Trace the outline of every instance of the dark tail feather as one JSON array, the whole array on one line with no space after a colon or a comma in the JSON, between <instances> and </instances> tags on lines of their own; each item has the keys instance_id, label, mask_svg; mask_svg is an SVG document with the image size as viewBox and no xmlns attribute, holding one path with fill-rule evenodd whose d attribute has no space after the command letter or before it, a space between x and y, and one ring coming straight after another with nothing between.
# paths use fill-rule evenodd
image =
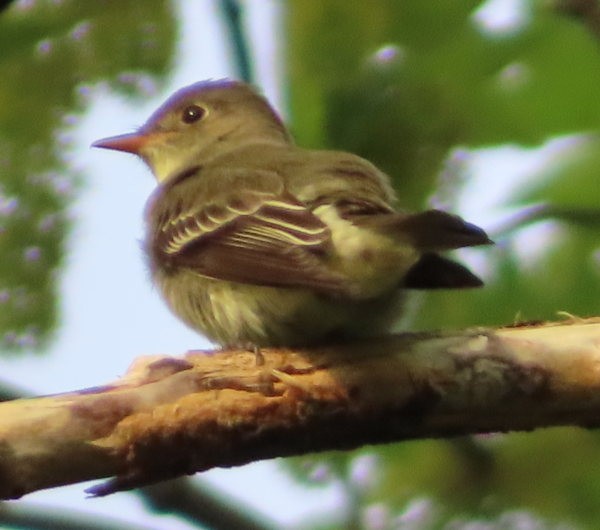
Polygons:
<instances>
[{"instance_id":1,"label":"dark tail feather","mask_svg":"<svg viewBox=\"0 0 600 530\"><path fill-rule=\"evenodd\" d=\"M393 228L394 232L406 238L415 248L423 250L435 250L440 251L472 246L484 245L492 243L484 230L473 224L464 221L461 217L438 210L429 210L424 212L407 216L395 222L392 226L388 225L388 230Z\"/></svg>"},{"instance_id":2,"label":"dark tail feather","mask_svg":"<svg viewBox=\"0 0 600 530\"><path fill-rule=\"evenodd\" d=\"M456 262L433 253L426 253L420 259L408 272L404 279L404 287L414 289L437 289L468 288L479 287L483 285L482 280L474 274L466 267Z\"/></svg>"}]
</instances>

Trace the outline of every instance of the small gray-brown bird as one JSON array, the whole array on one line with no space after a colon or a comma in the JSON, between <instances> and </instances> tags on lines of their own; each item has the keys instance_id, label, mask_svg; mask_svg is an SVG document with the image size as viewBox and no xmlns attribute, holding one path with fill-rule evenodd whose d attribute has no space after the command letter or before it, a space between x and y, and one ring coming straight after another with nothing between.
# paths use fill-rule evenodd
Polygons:
<instances>
[{"instance_id":1,"label":"small gray-brown bird","mask_svg":"<svg viewBox=\"0 0 600 530\"><path fill-rule=\"evenodd\" d=\"M462 265L438 255L439 251L491 243L484 231L456 216L436 210L413 214L394 209L395 197L387 176L366 160L347 152L302 149L294 144L284 124L265 99L246 83L223 80L199 82L175 92L137 132L99 140L93 146L137 154L150 168L159 183L146 209L147 232L145 246L153 279L172 311L190 326L221 345L290 346L306 345L386 332L399 315L405 289L478 287L482 282Z\"/></svg>"}]
</instances>

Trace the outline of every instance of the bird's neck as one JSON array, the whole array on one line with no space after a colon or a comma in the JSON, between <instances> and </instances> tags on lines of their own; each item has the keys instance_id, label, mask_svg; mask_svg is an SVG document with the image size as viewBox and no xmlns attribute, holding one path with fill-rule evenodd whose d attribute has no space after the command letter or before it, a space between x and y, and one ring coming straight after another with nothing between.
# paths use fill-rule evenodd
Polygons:
<instances>
[{"instance_id":1,"label":"bird's neck","mask_svg":"<svg viewBox=\"0 0 600 530\"><path fill-rule=\"evenodd\" d=\"M237 124L215 136L210 144L202 148L202 156L206 161L210 161L240 149L244 149L251 145L259 144L277 145L284 146L293 144L293 139L281 122L273 120L266 120L261 123L251 120Z\"/></svg>"},{"instance_id":2,"label":"bird's neck","mask_svg":"<svg viewBox=\"0 0 600 530\"><path fill-rule=\"evenodd\" d=\"M160 156L155 156L148 160L157 182L165 182L189 168L195 166L202 166L210 163L217 159L229 156L238 151L246 151L249 147L269 145L274 146L287 146L292 145L293 141L285 128L266 125L262 128L257 128L255 123L249 131L243 125L226 131L207 142L190 145L188 150L174 149L172 153L162 152Z\"/></svg>"}]
</instances>

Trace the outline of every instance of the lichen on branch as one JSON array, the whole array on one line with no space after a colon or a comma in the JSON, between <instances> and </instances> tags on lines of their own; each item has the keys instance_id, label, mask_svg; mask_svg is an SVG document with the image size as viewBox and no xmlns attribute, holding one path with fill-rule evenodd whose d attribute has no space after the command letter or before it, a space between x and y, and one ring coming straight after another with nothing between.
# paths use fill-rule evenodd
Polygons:
<instances>
[{"instance_id":1,"label":"lichen on branch","mask_svg":"<svg viewBox=\"0 0 600 530\"><path fill-rule=\"evenodd\" d=\"M0 403L0 498L16 498L35 490L109 476L111 480L87 490L94 495L102 495L216 467L231 467L255 460L418 438L441 437L492 431L528 430L551 425L579 425L593 428L600 424L600 319L570 319L566 321L498 329L480 328L456 332L410 333L341 345L301 350L263 349L259 359L254 352L239 350L189 352L180 358L163 356L140 357L119 382L70 393Z\"/></svg>"}]
</instances>

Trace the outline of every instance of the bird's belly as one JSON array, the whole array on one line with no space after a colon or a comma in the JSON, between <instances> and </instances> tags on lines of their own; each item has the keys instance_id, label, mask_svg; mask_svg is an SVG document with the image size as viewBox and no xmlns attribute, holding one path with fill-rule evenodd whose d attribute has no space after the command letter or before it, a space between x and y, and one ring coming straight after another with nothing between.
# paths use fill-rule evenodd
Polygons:
<instances>
[{"instance_id":1,"label":"bird's belly","mask_svg":"<svg viewBox=\"0 0 600 530\"><path fill-rule=\"evenodd\" d=\"M223 345L236 345L253 344L259 346L300 346L340 340L355 336L376 335L389 327L399 311L400 291L373 300L363 301L337 300L319 295L306 289L284 288L242 284L206 278L189 271L180 271L172 275L157 278L166 302L174 313L192 328L203 334L213 341Z\"/></svg>"}]
</instances>

